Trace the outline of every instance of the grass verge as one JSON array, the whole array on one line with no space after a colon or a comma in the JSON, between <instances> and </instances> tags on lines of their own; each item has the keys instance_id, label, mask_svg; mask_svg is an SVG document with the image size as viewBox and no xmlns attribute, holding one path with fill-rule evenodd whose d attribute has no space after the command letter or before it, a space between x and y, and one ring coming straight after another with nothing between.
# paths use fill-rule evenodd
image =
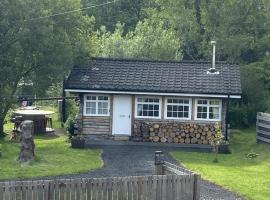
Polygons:
<instances>
[{"instance_id":1,"label":"grass verge","mask_svg":"<svg viewBox=\"0 0 270 200\"><path fill-rule=\"evenodd\" d=\"M5 140L0 141L2 148L2 157L0 157L0 179L16 179L60 175L78 173L102 167L101 150L84 150L74 149L70 148L70 144L66 142L66 137L64 136L59 137L49 136L36 136L35 138L36 152L36 159L32 163L20 165L16 160L19 152L19 143L11 143Z\"/></svg>"},{"instance_id":2,"label":"grass verge","mask_svg":"<svg viewBox=\"0 0 270 200\"><path fill-rule=\"evenodd\" d=\"M249 199L264 200L268 200L270 196L270 144L256 144L256 134L254 129L250 129L239 131L233 131L231 139L231 146L232 154L224 155L219 154L218 157L219 163L213 163L214 157L214 153L205 153L183 152L176 151L171 153L175 158L189 168L200 173L204 179L205 179L218 184ZM246 155L250 153L260 154L255 158L248 158Z\"/></svg>"}]
</instances>

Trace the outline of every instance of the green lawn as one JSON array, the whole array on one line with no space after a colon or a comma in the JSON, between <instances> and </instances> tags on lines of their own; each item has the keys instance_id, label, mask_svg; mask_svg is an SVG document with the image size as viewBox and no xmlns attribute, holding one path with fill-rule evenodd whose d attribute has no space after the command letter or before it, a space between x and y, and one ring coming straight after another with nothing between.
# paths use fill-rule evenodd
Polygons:
<instances>
[{"instance_id":1,"label":"green lawn","mask_svg":"<svg viewBox=\"0 0 270 200\"><path fill-rule=\"evenodd\" d=\"M0 141L0 144L2 144L2 157L0 157L0 179L9 179L26 178L58 175L76 173L87 171L93 169L100 168L102 165L101 154L101 150L77 150L70 148L70 144L66 142L66 137L62 136L61 137L45 136L38 136L35 138L36 150L36 157L35 161L30 164L21 165L17 163L16 158L18 156L19 148L19 143L11 143L7 141Z\"/></svg>"},{"instance_id":2,"label":"green lawn","mask_svg":"<svg viewBox=\"0 0 270 200\"><path fill-rule=\"evenodd\" d=\"M176 152L172 152L172 155L180 162L189 168L200 173L203 178L216 183L249 199L260 200L266 200L270 199L270 144L257 144L255 137L255 130L249 130L237 131L232 132L231 144L232 154L226 155L219 155L219 163L213 163L214 155L211 153L198 153ZM255 158L247 158L246 154L253 152L259 154L259 156Z\"/></svg>"}]
</instances>

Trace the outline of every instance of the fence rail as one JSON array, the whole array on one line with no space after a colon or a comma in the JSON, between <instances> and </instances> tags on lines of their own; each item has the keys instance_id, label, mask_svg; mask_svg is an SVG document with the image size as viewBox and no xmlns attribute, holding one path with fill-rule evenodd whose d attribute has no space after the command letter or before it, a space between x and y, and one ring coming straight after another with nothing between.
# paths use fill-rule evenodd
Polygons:
<instances>
[{"instance_id":1,"label":"fence rail","mask_svg":"<svg viewBox=\"0 0 270 200\"><path fill-rule=\"evenodd\" d=\"M270 114L264 113L258 112L260 113L257 113L256 131L257 133L257 141L261 141L265 142L270 143Z\"/></svg>"},{"instance_id":2,"label":"fence rail","mask_svg":"<svg viewBox=\"0 0 270 200\"><path fill-rule=\"evenodd\" d=\"M12 181L0 182L0 200L199 200L200 196L200 186L199 188L200 179L199 175L181 167L164 161L162 160L155 160L156 168L156 175L142 176L113 177L111 178L91 178L69 179L45 180L21 181Z\"/></svg>"}]
</instances>

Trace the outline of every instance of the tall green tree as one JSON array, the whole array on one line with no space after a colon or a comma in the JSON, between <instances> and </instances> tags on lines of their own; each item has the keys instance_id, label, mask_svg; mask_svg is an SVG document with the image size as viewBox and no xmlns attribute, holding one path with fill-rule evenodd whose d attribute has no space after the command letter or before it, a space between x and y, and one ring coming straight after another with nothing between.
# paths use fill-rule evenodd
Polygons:
<instances>
[{"instance_id":1,"label":"tall green tree","mask_svg":"<svg viewBox=\"0 0 270 200\"><path fill-rule=\"evenodd\" d=\"M64 15L59 15L52 17L45 17L50 15L80 8L81 5L79 0L66 0L56 1L50 0L46 1L22 0L1 0L0 5L0 75L0 135L3 135L3 125L5 117L11 105L15 102L14 95L20 81L28 79L34 80L36 85L44 84L48 86L51 82L57 81L65 75L73 64L80 54L80 56L88 55L88 42L92 24L92 20L80 12L75 12Z\"/></svg>"},{"instance_id":2,"label":"tall green tree","mask_svg":"<svg viewBox=\"0 0 270 200\"><path fill-rule=\"evenodd\" d=\"M134 28L139 21L145 18L145 13L144 8L149 6L148 5L148 0L122 0L118 1L108 0L82 0L82 2L85 7L89 6L93 6L97 5L104 4L103 6L95 7L94 9L90 9L85 12L90 16L94 16L96 20L96 27L99 28L104 25L109 31L114 31L116 23L121 22L121 23L125 23L125 32L127 32L134 29ZM112 2L114 3L109 3Z\"/></svg>"},{"instance_id":3,"label":"tall green tree","mask_svg":"<svg viewBox=\"0 0 270 200\"><path fill-rule=\"evenodd\" d=\"M181 39L175 34L174 30L169 28L161 21L144 20L143 22L139 22L136 27L134 31L130 31L128 34L124 34L124 26L120 24L117 25L116 29L113 33L109 32L103 27L97 34L97 49L99 50L96 54L97 56L108 57L133 58L141 59L144 58L148 59L167 60L178 60L182 58L182 51L181 53L182 43Z\"/></svg>"}]
</instances>

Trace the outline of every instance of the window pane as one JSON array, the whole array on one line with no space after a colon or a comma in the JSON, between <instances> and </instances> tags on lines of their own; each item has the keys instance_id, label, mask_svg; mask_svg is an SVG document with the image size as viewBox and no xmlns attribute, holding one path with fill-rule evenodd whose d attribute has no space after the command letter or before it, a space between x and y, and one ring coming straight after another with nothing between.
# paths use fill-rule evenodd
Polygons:
<instances>
[{"instance_id":1,"label":"window pane","mask_svg":"<svg viewBox=\"0 0 270 200\"><path fill-rule=\"evenodd\" d=\"M102 102L98 102L98 109L104 108L103 107L103 103Z\"/></svg>"},{"instance_id":2,"label":"window pane","mask_svg":"<svg viewBox=\"0 0 270 200\"><path fill-rule=\"evenodd\" d=\"M154 112L153 111L149 111L148 114L148 116L153 116L154 114Z\"/></svg>"},{"instance_id":3,"label":"window pane","mask_svg":"<svg viewBox=\"0 0 270 200\"><path fill-rule=\"evenodd\" d=\"M184 111L189 111L189 107L188 106L184 106Z\"/></svg>"},{"instance_id":4,"label":"window pane","mask_svg":"<svg viewBox=\"0 0 270 200\"><path fill-rule=\"evenodd\" d=\"M103 108L106 109L108 109L108 103L106 102L103 103Z\"/></svg>"},{"instance_id":5,"label":"window pane","mask_svg":"<svg viewBox=\"0 0 270 200\"><path fill-rule=\"evenodd\" d=\"M167 99L168 103L172 103L172 99L168 99L168 101Z\"/></svg>"},{"instance_id":6,"label":"window pane","mask_svg":"<svg viewBox=\"0 0 270 200\"><path fill-rule=\"evenodd\" d=\"M138 102L142 102L143 101L142 98L138 98L137 101Z\"/></svg>"},{"instance_id":7,"label":"window pane","mask_svg":"<svg viewBox=\"0 0 270 200\"><path fill-rule=\"evenodd\" d=\"M177 118L177 112L173 112L173 117L176 118Z\"/></svg>"},{"instance_id":8,"label":"window pane","mask_svg":"<svg viewBox=\"0 0 270 200\"><path fill-rule=\"evenodd\" d=\"M143 105L139 104L137 106L137 116L142 116L142 106Z\"/></svg>"},{"instance_id":9,"label":"window pane","mask_svg":"<svg viewBox=\"0 0 270 200\"><path fill-rule=\"evenodd\" d=\"M211 105L219 105L219 101L215 100L210 100L209 103Z\"/></svg>"},{"instance_id":10,"label":"window pane","mask_svg":"<svg viewBox=\"0 0 270 200\"><path fill-rule=\"evenodd\" d=\"M154 99L155 104L156 103L159 103L159 99Z\"/></svg>"},{"instance_id":11,"label":"window pane","mask_svg":"<svg viewBox=\"0 0 270 200\"><path fill-rule=\"evenodd\" d=\"M91 103L90 102L86 102L85 104L86 108L89 108Z\"/></svg>"},{"instance_id":12,"label":"window pane","mask_svg":"<svg viewBox=\"0 0 270 200\"><path fill-rule=\"evenodd\" d=\"M183 118L183 112L179 112L178 115L179 118Z\"/></svg>"},{"instance_id":13,"label":"window pane","mask_svg":"<svg viewBox=\"0 0 270 200\"><path fill-rule=\"evenodd\" d=\"M143 116L148 116L148 114L147 110L143 110Z\"/></svg>"},{"instance_id":14,"label":"window pane","mask_svg":"<svg viewBox=\"0 0 270 200\"><path fill-rule=\"evenodd\" d=\"M143 110L148 110L148 106L150 106L148 104L144 104L143 106Z\"/></svg>"},{"instance_id":15,"label":"window pane","mask_svg":"<svg viewBox=\"0 0 270 200\"><path fill-rule=\"evenodd\" d=\"M155 117L159 117L159 111L154 111L154 115Z\"/></svg>"},{"instance_id":16,"label":"window pane","mask_svg":"<svg viewBox=\"0 0 270 200\"><path fill-rule=\"evenodd\" d=\"M103 109L103 114L106 115L108 114L108 109Z\"/></svg>"},{"instance_id":17,"label":"window pane","mask_svg":"<svg viewBox=\"0 0 270 200\"><path fill-rule=\"evenodd\" d=\"M153 105L149 105L149 110L153 110L154 108L154 106Z\"/></svg>"},{"instance_id":18,"label":"window pane","mask_svg":"<svg viewBox=\"0 0 270 200\"><path fill-rule=\"evenodd\" d=\"M103 114L103 109L98 108L100 109L98 109L98 114Z\"/></svg>"},{"instance_id":19,"label":"window pane","mask_svg":"<svg viewBox=\"0 0 270 200\"><path fill-rule=\"evenodd\" d=\"M167 112L167 117L172 117L172 112Z\"/></svg>"},{"instance_id":20,"label":"window pane","mask_svg":"<svg viewBox=\"0 0 270 200\"><path fill-rule=\"evenodd\" d=\"M86 114L90 114L90 108L86 108Z\"/></svg>"},{"instance_id":21,"label":"window pane","mask_svg":"<svg viewBox=\"0 0 270 200\"><path fill-rule=\"evenodd\" d=\"M189 104L189 100L184 100L184 104Z\"/></svg>"},{"instance_id":22,"label":"window pane","mask_svg":"<svg viewBox=\"0 0 270 200\"><path fill-rule=\"evenodd\" d=\"M94 108L90 108L90 113L88 114L96 114L96 109Z\"/></svg>"},{"instance_id":23,"label":"window pane","mask_svg":"<svg viewBox=\"0 0 270 200\"><path fill-rule=\"evenodd\" d=\"M172 106L168 105L167 107L167 111L172 111Z\"/></svg>"},{"instance_id":24,"label":"window pane","mask_svg":"<svg viewBox=\"0 0 270 200\"><path fill-rule=\"evenodd\" d=\"M209 110L209 119L219 119L220 115L219 117L219 108L217 107L210 107Z\"/></svg>"},{"instance_id":25,"label":"window pane","mask_svg":"<svg viewBox=\"0 0 270 200\"><path fill-rule=\"evenodd\" d=\"M189 118L189 113L187 112L184 113L184 118Z\"/></svg>"},{"instance_id":26,"label":"window pane","mask_svg":"<svg viewBox=\"0 0 270 200\"><path fill-rule=\"evenodd\" d=\"M173 103L176 103L177 105L178 101L177 99L173 99Z\"/></svg>"},{"instance_id":27,"label":"window pane","mask_svg":"<svg viewBox=\"0 0 270 200\"><path fill-rule=\"evenodd\" d=\"M154 110L159 110L159 105L154 105Z\"/></svg>"}]
</instances>

